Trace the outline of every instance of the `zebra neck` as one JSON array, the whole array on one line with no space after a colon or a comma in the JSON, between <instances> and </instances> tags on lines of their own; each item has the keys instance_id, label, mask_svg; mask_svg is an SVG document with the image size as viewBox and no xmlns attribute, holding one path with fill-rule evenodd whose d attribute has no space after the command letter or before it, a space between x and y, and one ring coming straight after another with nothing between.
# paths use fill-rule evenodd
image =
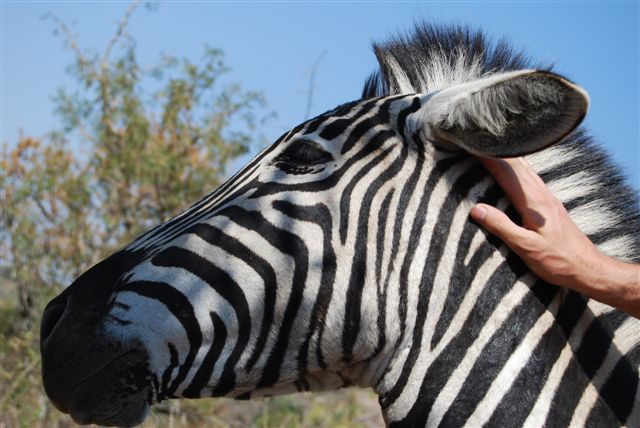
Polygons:
<instances>
[{"instance_id":1,"label":"zebra neck","mask_svg":"<svg viewBox=\"0 0 640 428\"><path fill-rule=\"evenodd\" d=\"M524 295L535 278L528 276L516 280L526 272L516 259L507 261L508 255L505 249L487 241L485 234L468 220L468 213L473 202L482 196L490 203L499 202L500 192L491 192L491 181L479 164L448 157L440 161L425 175L416 182L414 221L401 231L394 269L390 268L393 286L387 287L387 326L387 342L392 345L384 365L385 369L373 388L379 395L384 415L388 423L402 421L402 426L425 425L433 413L437 416L455 394L439 395L439 388L446 386L449 380L457 379L463 382L467 373L457 376L456 368L464 361L472 363L478 352L469 351L483 330L486 336L500 321L486 323L500 301L500 293L509 294L515 283L518 295ZM498 276L502 284L491 289L485 285ZM460 334L462 328L468 328L468 337ZM497 311L496 318L505 314L501 311Z\"/></svg>"}]
</instances>

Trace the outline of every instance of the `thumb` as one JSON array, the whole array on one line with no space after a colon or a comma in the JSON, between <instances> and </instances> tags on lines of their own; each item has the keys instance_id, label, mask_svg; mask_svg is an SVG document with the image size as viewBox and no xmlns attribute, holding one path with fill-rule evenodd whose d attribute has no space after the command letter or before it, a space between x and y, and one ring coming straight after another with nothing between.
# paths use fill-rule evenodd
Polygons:
<instances>
[{"instance_id":1,"label":"thumb","mask_svg":"<svg viewBox=\"0 0 640 428\"><path fill-rule=\"evenodd\" d=\"M492 206L484 204L477 204L470 210L470 216L478 223L490 232L498 237L508 245L521 238L526 234L527 230L513 223L509 217L503 212Z\"/></svg>"}]
</instances>

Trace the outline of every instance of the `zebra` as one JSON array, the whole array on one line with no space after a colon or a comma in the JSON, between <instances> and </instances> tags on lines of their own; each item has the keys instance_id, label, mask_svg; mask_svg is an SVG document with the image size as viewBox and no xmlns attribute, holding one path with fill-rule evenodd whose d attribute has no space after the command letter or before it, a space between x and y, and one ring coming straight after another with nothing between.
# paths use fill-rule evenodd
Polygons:
<instances>
[{"instance_id":1,"label":"zebra","mask_svg":"<svg viewBox=\"0 0 640 428\"><path fill-rule=\"evenodd\" d=\"M47 306L40 325L43 385L53 404L81 424L132 426L143 422L152 405L168 398L229 397L244 399L303 391L329 390L354 385L374 389L387 426L640 426L640 321L585 296L540 281L508 248L468 219L469 208L479 200L493 204L518 218L506 197L475 156L525 157L565 205L574 221L604 253L628 261L640 262L640 213L637 196L580 125L590 102L585 90L547 68L534 66L505 42L490 42L482 32L465 27L419 24L412 32L373 45L380 67L365 82L361 99L343 104L290 130L209 195L169 221L150 230L80 276Z\"/></svg>"}]
</instances>

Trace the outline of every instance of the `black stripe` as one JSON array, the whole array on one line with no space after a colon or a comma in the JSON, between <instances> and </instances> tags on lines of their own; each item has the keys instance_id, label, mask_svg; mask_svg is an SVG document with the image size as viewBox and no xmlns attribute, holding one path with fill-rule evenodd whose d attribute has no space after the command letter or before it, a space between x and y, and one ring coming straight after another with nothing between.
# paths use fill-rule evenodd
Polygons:
<instances>
[{"instance_id":1,"label":"black stripe","mask_svg":"<svg viewBox=\"0 0 640 428\"><path fill-rule=\"evenodd\" d=\"M382 273L383 258L385 246L387 239L387 221L389 212L390 204L394 194L394 189L391 189L385 197L381 205L378 217L378 229L376 239L376 274L375 279L377 286L377 302L378 306L377 323L378 334L377 343L372 354L377 355L384 347L386 343L386 294L382 286L383 282ZM393 253L389 255L393 259Z\"/></svg>"},{"instance_id":2,"label":"black stripe","mask_svg":"<svg viewBox=\"0 0 640 428\"><path fill-rule=\"evenodd\" d=\"M406 209L416 188L419 179L423 171L424 159L424 153L418 150L414 168L405 184L403 184L402 188L395 211L395 218L390 249L390 256L387 268L387 274L383 284L379 301L386 306L386 301L390 278L396 258L399 253L398 248L400 243L401 231L405 216L412 215L415 217L412 233L415 232L415 226L421 217L423 222L426 214L427 202L433 187L429 185L433 171L429 178L422 194L418 213L408 213ZM401 333L405 328L405 315L401 312L399 317L401 325ZM409 250L405 255L404 264L409 264L407 257L413 257L413 251ZM400 291L401 295L405 291L404 287L400 287ZM409 244L418 242L418 239L411 240ZM403 284L403 276L401 273L400 283Z\"/></svg>"},{"instance_id":3,"label":"black stripe","mask_svg":"<svg viewBox=\"0 0 640 428\"><path fill-rule=\"evenodd\" d=\"M557 388L547 416L547 421L553 421L554 426L568 426L575 408L587 385L589 380L585 375L582 369L575 358L572 358L564 372ZM586 308L586 300L579 294L568 290L567 295L556 316L556 324L562 332L565 338L569 337Z\"/></svg>"},{"instance_id":4,"label":"black stripe","mask_svg":"<svg viewBox=\"0 0 640 428\"><path fill-rule=\"evenodd\" d=\"M437 321L431 342L431 350L435 347L441 339L455 316L478 271L489 257L495 252L497 246L501 246L499 242L484 240L471 257L467 265L464 262L473 239L477 233L481 233L476 223L472 221L467 221L460 237L450 281L451 286L447 288L447 294L441 315ZM502 190L497 185L487 189L481 199L484 203L495 205L503 194ZM485 236L489 235L485 232Z\"/></svg>"},{"instance_id":5,"label":"black stripe","mask_svg":"<svg viewBox=\"0 0 640 428\"><path fill-rule=\"evenodd\" d=\"M352 124L353 120L350 118L344 119L337 119L327 124L323 129L319 135L322 138L328 140L332 140L340 135L345 132L346 128Z\"/></svg>"},{"instance_id":6,"label":"black stripe","mask_svg":"<svg viewBox=\"0 0 640 428\"><path fill-rule=\"evenodd\" d=\"M206 223L202 223L192 227L186 232L195 234L210 244L223 250L227 253L243 261L253 269L262 279L264 286L264 292L263 315L259 335L251 355L245 366L245 370L250 370L262 353L271 329L275 311L276 298L277 292L277 280L275 271L269 263L249 248L233 237L226 234L219 229Z\"/></svg>"},{"instance_id":7,"label":"black stripe","mask_svg":"<svg viewBox=\"0 0 640 428\"><path fill-rule=\"evenodd\" d=\"M343 360L347 362L351 361L353 357L353 348L357 339L360 329L361 302L368 256L368 226L373 200L383 184L387 183L400 172L408 154L408 147L405 143L400 154L385 171L380 174L369 186L358 209L358 219L353 261L347 290L345 307L349 309L345 312L345 316L342 339ZM372 168L384 159L389 151L385 151L367 166L367 169ZM349 196L347 210L349 210L351 192L344 191L341 200L341 208L345 195ZM355 180L363 177L355 177L349 185L354 185ZM341 219L349 215L341 211Z\"/></svg>"},{"instance_id":8,"label":"black stripe","mask_svg":"<svg viewBox=\"0 0 640 428\"><path fill-rule=\"evenodd\" d=\"M463 159L462 157L451 157L438 162L431 171L422 190L417 212L411 213L406 211L417 183L409 182L401 194L396 216L393 235L392 254L397 254L401 231L405 216L413 216L409 242L401 265L399 283L404 285L400 288L399 304L398 308L400 323L400 335L396 341L396 345L400 344L404 338L406 327L407 299L407 289L405 285L409 283L409 270L421 239L422 230L425 222L432 192L437 183L448 170ZM385 293L388 286L389 276L392 270L393 259L389 261L389 273L385 282ZM419 156L418 162L421 167L424 159ZM414 135L414 140L419 141L418 135Z\"/></svg>"},{"instance_id":9,"label":"black stripe","mask_svg":"<svg viewBox=\"0 0 640 428\"><path fill-rule=\"evenodd\" d=\"M398 310L400 325L400 334L396 339L395 347L399 346L404 337L406 326L407 300L407 289L409 269L421 238L422 230L426 217L431 195L436 183L447 170L456 163L452 158L441 162L430 172L421 193L417 213L408 213L406 209L417 184L424 158L419 156L411 178L401 193L396 213L391 250L392 257L389 261L388 271L384 286L383 296L385 300L391 274L395 260L394 255L398 254L398 248L400 240L402 225L407 214L413 217L409 241L404 255L399 274L399 295ZM394 401L402 390L400 388L390 394L386 394L380 401L383 406Z\"/></svg>"},{"instance_id":10,"label":"black stripe","mask_svg":"<svg viewBox=\"0 0 640 428\"><path fill-rule=\"evenodd\" d=\"M217 211L233 201L255 189L257 182L256 180L252 180L239 187L232 187L233 193L227 196L223 199L218 199L210 208L200 211L199 213L193 212L188 219L184 219L181 223L176 225L173 229L164 236L162 241L157 244L157 246L165 245L174 239L182 235L189 228L196 224L203 222L216 215Z\"/></svg>"},{"instance_id":11,"label":"black stripe","mask_svg":"<svg viewBox=\"0 0 640 428\"><path fill-rule=\"evenodd\" d=\"M374 128L379 125L385 125L386 131L389 131L390 115L390 111L389 107L398 97L391 98L388 98L378 105L375 113L357 123L346 138L343 144L341 151L343 155L349 151L359 142L363 142L363 136Z\"/></svg>"},{"instance_id":12,"label":"black stripe","mask_svg":"<svg viewBox=\"0 0 640 428\"><path fill-rule=\"evenodd\" d=\"M317 131L317 130L328 118L332 116L331 112L325 112L295 127L295 135L301 132L304 134L311 134ZM356 105L355 101L342 106L348 110L349 109Z\"/></svg>"},{"instance_id":13,"label":"black stripe","mask_svg":"<svg viewBox=\"0 0 640 428\"><path fill-rule=\"evenodd\" d=\"M257 233L282 252L292 257L295 264L291 290L275 345L270 354L261 378L258 384L258 388L271 386L278 381L282 364L288 345L288 339L302 301L308 270L308 257L309 253L305 243L297 236L285 230L276 227L270 223L259 213L234 206L230 206L222 210L219 214L227 217L239 225Z\"/></svg>"},{"instance_id":14,"label":"black stripe","mask_svg":"<svg viewBox=\"0 0 640 428\"><path fill-rule=\"evenodd\" d=\"M132 322L128 320L124 320L115 316L111 314L108 314L108 317L116 322L117 324L122 325L122 326L131 324Z\"/></svg>"},{"instance_id":15,"label":"black stripe","mask_svg":"<svg viewBox=\"0 0 640 428\"><path fill-rule=\"evenodd\" d=\"M194 312L193 307L187 297L169 285L164 283L145 281L136 281L128 283L123 283L118 285L118 292L127 291L156 300L164 304L173 315L183 326L189 342L189 351L172 384L166 388L166 396L173 396L180 383L183 382L194 361L196 355L202 343L202 338L201 329Z\"/></svg>"},{"instance_id":16,"label":"black stripe","mask_svg":"<svg viewBox=\"0 0 640 428\"><path fill-rule=\"evenodd\" d=\"M329 111L327 115L333 116L345 116L351 113L354 108L358 106L365 106L368 104L373 104L379 100L372 100L372 102L364 103L360 100L354 100L343 104Z\"/></svg>"},{"instance_id":17,"label":"black stripe","mask_svg":"<svg viewBox=\"0 0 640 428\"><path fill-rule=\"evenodd\" d=\"M237 341L231 354L226 361L224 369L219 381L212 393L216 396L225 394L232 390L235 385L235 366L247 344L250 336L251 318L248 304L242 290L236 282L230 277L228 273L214 265L208 260L184 248L171 247L164 250L152 258L152 263L157 266L168 267L179 267L188 271L197 276L205 282L232 306L237 318L238 326ZM200 335L200 328L197 324L191 328L197 328ZM191 304L187 301L184 305L191 308Z\"/></svg>"},{"instance_id":18,"label":"black stripe","mask_svg":"<svg viewBox=\"0 0 640 428\"><path fill-rule=\"evenodd\" d=\"M196 209L190 208L188 214L182 217L171 220L171 222L176 221L170 228L163 232L162 236L153 237L161 240L153 245L157 247L164 245L182 234L186 230L193 225L205 219L215 215L216 210L254 188L255 182L252 180L242 186L239 178L237 185L229 188L227 192L233 192L227 196L216 193L215 197L208 203L213 204L205 210L200 207ZM247 178L243 175L242 179ZM247 176L254 171L252 170Z\"/></svg>"},{"instance_id":19,"label":"black stripe","mask_svg":"<svg viewBox=\"0 0 640 428\"><path fill-rule=\"evenodd\" d=\"M507 263L503 262L494 272L487 282L488 286L483 289L468 318L460 328L460 332L447 346L430 366L421 382L421 386L417 398L408 414L401 420L392 422L391 427L418 426L426 419L439 393L444 387L449 378L464 356L466 351L476 339L493 310L495 303L508 291L515 281L515 277ZM388 400L386 396L382 403L384 407L390 406L398 397L407 383L410 370L415 364L420 348L415 341L419 331L425 327L417 322L414 332L414 341L398 381L391 390L393 394ZM421 299L418 307L426 307ZM420 320L424 320L426 316L422 315ZM420 296L424 298L429 296Z\"/></svg>"},{"instance_id":20,"label":"black stripe","mask_svg":"<svg viewBox=\"0 0 640 428\"><path fill-rule=\"evenodd\" d=\"M167 346L169 351L170 357L170 362L166 369L163 371L161 385L158 392L158 401L162 401L166 397L174 398L173 396L169 396L167 392L169 388L169 383L174 369L178 367L179 363L179 356L177 351L172 343L168 341Z\"/></svg>"},{"instance_id":21,"label":"black stripe","mask_svg":"<svg viewBox=\"0 0 640 428\"><path fill-rule=\"evenodd\" d=\"M615 414L605 401L602 396L598 396L593 404L585 421L584 426L587 427L613 427L624 426L625 424L618 419ZM632 397L622 397L623 401L622 407L626 407L626 403L630 400L632 405L634 398ZM626 389L624 384L626 380L624 379L622 384L619 384L625 389Z\"/></svg>"},{"instance_id":22,"label":"black stripe","mask_svg":"<svg viewBox=\"0 0 640 428\"><path fill-rule=\"evenodd\" d=\"M308 391L311 389L310 385L306 379L305 378L301 378L296 381L298 388L299 393L300 392Z\"/></svg>"},{"instance_id":23,"label":"black stripe","mask_svg":"<svg viewBox=\"0 0 640 428\"><path fill-rule=\"evenodd\" d=\"M632 365L638 367L639 364L640 366L640 343L639 343L625 354L625 358L626 358L630 361Z\"/></svg>"},{"instance_id":24,"label":"black stripe","mask_svg":"<svg viewBox=\"0 0 640 428\"><path fill-rule=\"evenodd\" d=\"M489 318L495 309L495 305L511 288L518 277L524 274L526 267L518 258L511 254L493 273L487 282L487 287L483 288L474 307L460 329L460 333L453 339L430 366L422 381L418 398L404 420L398 422L399 426L405 423L410 424L415 424L427 417L435 400L457 366L464 357L466 352L476 339ZM410 369L415 363L420 348L418 338L421 340L426 316L423 311L418 313L412 346L408 359L403 369ZM423 276L422 283L427 291L433 278ZM426 307L422 299L428 300L428 295L425 291L417 307ZM426 265L423 275L431 269Z\"/></svg>"},{"instance_id":25,"label":"black stripe","mask_svg":"<svg viewBox=\"0 0 640 428\"><path fill-rule=\"evenodd\" d=\"M389 406L397 399L407 383L412 369L420 353L422 338L427 311L436 272L445 247L446 240L453 219L450 213L454 212L471 185L473 178L484 173L477 164L464 172L457 178L456 183L460 188L460 192L452 192L447 195L440 210L435 224L431 232L432 236L419 286L417 306L418 310L413 331L412 343L407 357L397 382L385 396L384 405ZM407 299L406 284L408 284L408 274L412 259L420 241L429 203L428 201L421 201L412 229L411 237L403 265L400 272L400 284L406 285L400 288L401 292L400 307L401 333L400 342L402 339L406 323L401 321L406 318L407 306ZM454 163L454 159L450 158L435 165L425 186L424 194L430 195L437 184L437 180L441 179L445 173Z\"/></svg>"},{"instance_id":26,"label":"black stripe","mask_svg":"<svg viewBox=\"0 0 640 428\"><path fill-rule=\"evenodd\" d=\"M637 360L640 355L640 345L636 345L635 349L631 351L629 357L623 357L619 360L611 374L600 390L600 395L615 415L621 425L624 425L629 417L634 406L639 384L639 376L638 369L632 365L630 361L632 358ZM588 417L591 421L592 416ZM634 358L633 354L637 354Z\"/></svg>"},{"instance_id":27,"label":"black stripe","mask_svg":"<svg viewBox=\"0 0 640 428\"><path fill-rule=\"evenodd\" d=\"M349 218L351 202L351 196L356 186L362 178L376 166L379 164L393 151L394 147L389 147L376 156L376 157L361 168L352 178L341 193L340 202L340 223L339 230L341 242L344 246L346 240ZM395 131L385 130L387 131L382 131L374 136L371 141L380 142L380 146L385 141L392 138L396 135Z\"/></svg>"},{"instance_id":28,"label":"black stripe","mask_svg":"<svg viewBox=\"0 0 640 428\"><path fill-rule=\"evenodd\" d=\"M292 133L293 136L302 130L302 135L311 134L315 133L324 123L334 118L348 115L358 108L360 108L351 120L356 119L371 108L374 105L379 102L379 99L373 99L363 103L362 100L357 100L345 103L333 109L319 115L296 127Z\"/></svg>"},{"instance_id":29,"label":"black stripe","mask_svg":"<svg viewBox=\"0 0 640 428\"><path fill-rule=\"evenodd\" d=\"M298 206L286 201L274 201L272 205L275 209L292 218L316 224L322 229L323 254L321 276L319 288L311 313L309 327L303 343L298 354L298 371L302 375L308 372L307 358L311 339L316 331L318 332L317 338L316 357L319 367L327 368L322 351L322 341L327 311L333 294L337 262L335 252L331 243L332 235L332 220L330 212L326 206L319 204L307 207Z\"/></svg>"},{"instance_id":30,"label":"black stripe","mask_svg":"<svg viewBox=\"0 0 640 428\"><path fill-rule=\"evenodd\" d=\"M411 114L419 110L422 106L420 100L420 98L416 96L413 99L410 106L404 109L398 114L397 119L397 123L398 133L404 138L405 142L410 141L409 135L405 135L406 121L407 117Z\"/></svg>"},{"instance_id":31,"label":"black stripe","mask_svg":"<svg viewBox=\"0 0 640 428\"><path fill-rule=\"evenodd\" d=\"M462 408L455 403L448 411L444 421L458 418L465 422L477 406L488 389L517 347L546 310L559 289L543 282L538 282L508 317L488 344L475 364L460 392L467 401L467 405ZM488 424L495 426L507 425L522 426L542 389L557 358L566 344L566 339L560 330L552 326L542 336L527 362L518 372L511 375L516 377L511 386L494 411Z\"/></svg>"},{"instance_id":32,"label":"black stripe","mask_svg":"<svg viewBox=\"0 0 640 428\"><path fill-rule=\"evenodd\" d=\"M210 348L193 378L192 382L184 391L182 396L186 398L197 398L201 396L201 391L211 379L215 364L226 342L227 334L227 330L223 322L217 314L210 312L211 321L213 326L212 341Z\"/></svg>"},{"instance_id":33,"label":"black stripe","mask_svg":"<svg viewBox=\"0 0 640 428\"><path fill-rule=\"evenodd\" d=\"M631 317L627 314L618 310L612 310L599 316L598 315L598 320L612 333L616 331L624 322Z\"/></svg>"},{"instance_id":34,"label":"black stripe","mask_svg":"<svg viewBox=\"0 0 640 428\"><path fill-rule=\"evenodd\" d=\"M612 341L612 337L610 333L604 329L600 322L596 317L584 334L583 340L575 353L578 361L581 364L586 375L591 379L593 378L603 362L609 350Z\"/></svg>"}]
</instances>

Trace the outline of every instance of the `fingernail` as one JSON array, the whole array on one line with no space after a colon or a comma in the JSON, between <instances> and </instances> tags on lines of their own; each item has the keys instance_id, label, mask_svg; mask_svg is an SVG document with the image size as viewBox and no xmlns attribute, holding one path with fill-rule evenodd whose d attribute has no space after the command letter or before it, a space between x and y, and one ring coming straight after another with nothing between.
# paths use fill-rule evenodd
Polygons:
<instances>
[{"instance_id":1,"label":"fingernail","mask_svg":"<svg viewBox=\"0 0 640 428\"><path fill-rule=\"evenodd\" d=\"M484 206L480 205L474 205L476 206L472 207L471 212L470 212L473 218L479 221L483 221L484 220L486 216L488 211L487 210Z\"/></svg>"}]
</instances>

